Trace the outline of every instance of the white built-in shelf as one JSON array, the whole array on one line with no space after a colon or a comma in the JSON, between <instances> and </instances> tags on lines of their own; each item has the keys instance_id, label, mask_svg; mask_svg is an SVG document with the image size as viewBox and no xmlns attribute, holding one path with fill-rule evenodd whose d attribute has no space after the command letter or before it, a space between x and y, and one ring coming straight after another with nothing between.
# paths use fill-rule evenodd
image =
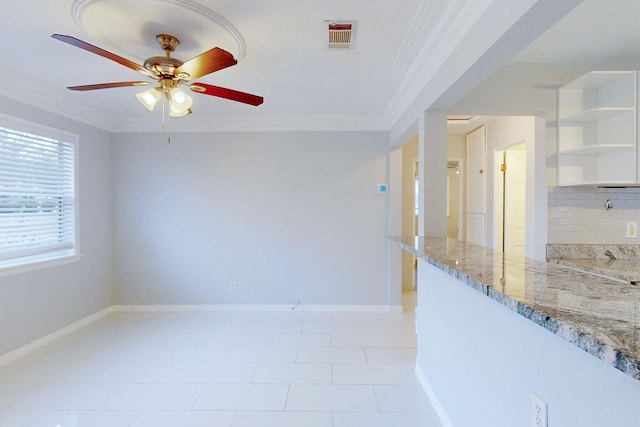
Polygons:
<instances>
[{"instance_id":1,"label":"white built-in shelf","mask_svg":"<svg viewBox=\"0 0 640 427\"><path fill-rule=\"evenodd\" d=\"M597 154L614 150L627 149L634 149L636 145L634 144L600 144L596 145L582 146L564 150L559 151L559 153L564 154Z\"/></svg>"},{"instance_id":2,"label":"white built-in shelf","mask_svg":"<svg viewBox=\"0 0 640 427\"><path fill-rule=\"evenodd\" d=\"M638 98L637 87L637 79L638 75L636 71L594 71L586 74L558 88L558 120L557 124L558 160L558 185L626 185L638 183L636 176L638 160L637 119L636 115Z\"/></svg>"},{"instance_id":3,"label":"white built-in shelf","mask_svg":"<svg viewBox=\"0 0 640 427\"><path fill-rule=\"evenodd\" d=\"M634 77L635 71L592 71L582 76L563 86L562 89L567 90L583 90L581 91L598 89L612 84L623 78Z\"/></svg>"},{"instance_id":4,"label":"white built-in shelf","mask_svg":"<svg viewBox=\"0 0 640 427\"><path fill-rule=\"evenodd\" d=\"M559 121L560 124L580 123L589 122L595 122L611 118L624 113L636 111L634 107L599 107L577 112L569 116L562 117Z\"/></svg>"}]
</instances>

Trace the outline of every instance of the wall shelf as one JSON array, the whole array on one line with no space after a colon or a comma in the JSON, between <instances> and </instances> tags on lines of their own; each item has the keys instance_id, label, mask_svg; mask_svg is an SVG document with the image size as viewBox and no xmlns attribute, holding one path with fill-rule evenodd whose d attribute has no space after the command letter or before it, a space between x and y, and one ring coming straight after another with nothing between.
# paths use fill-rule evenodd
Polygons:
<instances>
[{"instance_id":1,"label":"wall shelf","mask_svg":"<svg viewBox=\"0 0 640 427\"><path fill-rule=\"evenodd\" d=\"M577 185L621 185L637 183L637 84L638 75L636 71L595 71L586 74L558 88L558 120L557 125L558 159L558 185L564 186Z\"/></svg>"}]
</instances>

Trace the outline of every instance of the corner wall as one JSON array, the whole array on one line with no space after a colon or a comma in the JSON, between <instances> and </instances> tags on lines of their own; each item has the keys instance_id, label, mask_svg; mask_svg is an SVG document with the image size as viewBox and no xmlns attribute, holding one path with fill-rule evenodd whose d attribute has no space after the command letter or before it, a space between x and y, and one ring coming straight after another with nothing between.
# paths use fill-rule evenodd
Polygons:
<instances>
[{"instance_id":1,"label":"corner wall","mask_svg":"<svg viewBox=\"0 0 640 427\"><path fill-rule=\"evenodd\" d=\"M376 184L387 182L387 132L280 132L224 133L175 133L167 145L167 134L116 134L114 147L115 225L115 304L279 304L384 305L389 305L387 221L387 195L376 194ZM230 292L230 282L237 282L237 292Z\"/></svg>"},{"instance_id":2,"label":"corner wall","mask_svg":"<svg viewBox=\"0 0 640 427\"><path fill-rule=\"evenodd\" d=\"M416 367L426 380L428 389L435 393L436 405L443 409L452 426L460 427L473 426L510 427L531 425L533 392L541 397L548 405L549 426L601 427L605 426L636 427L640 416L640 382L612 367L467 285L420 259L419 272L420 296L417 309L418 351Z\"/></svg>"},{"instance_id":3,"label":"corner wall","mask_svg":"<svg viewBox=\"0 0 640 427\"><path fill-rule=\"evenodd\" d=\"M110 133L0 97L0 111L23 119L79 134L79 200L79 242L82 259L73 263L0 277L0 326L0 356L10 352L112 305L113 289L111 191L111 140Z\"/></svg>"}]
</instances>

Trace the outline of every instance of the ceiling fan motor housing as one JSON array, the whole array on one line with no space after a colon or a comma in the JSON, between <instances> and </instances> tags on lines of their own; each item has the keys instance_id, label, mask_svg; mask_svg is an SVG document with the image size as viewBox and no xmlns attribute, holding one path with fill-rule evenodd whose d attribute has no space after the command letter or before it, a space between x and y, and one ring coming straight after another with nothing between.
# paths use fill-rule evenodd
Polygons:
<instances>
[{"instance_id":1,"label":"ceiling fan motor housing","mask_svg":"<svg viewBox=\"0 0 640 427\"><path fill-rule=\"evenodd\" d=\"M180 60L174 58L161 56L155 56L149 58L145 60L144 65L145 68L159 75L159 77L173 77L176 75L174 73L176 68L180 67L184 62Z\"/></svg>"}]
</instances>

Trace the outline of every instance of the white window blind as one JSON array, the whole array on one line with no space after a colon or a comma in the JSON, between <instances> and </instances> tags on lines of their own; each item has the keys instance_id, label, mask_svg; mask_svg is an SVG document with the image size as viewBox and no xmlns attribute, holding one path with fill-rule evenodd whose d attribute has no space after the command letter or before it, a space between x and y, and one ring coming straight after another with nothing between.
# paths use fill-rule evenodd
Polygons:
<instances>
[{"instance_id":1,"label":"white window blind","mask_svg":"<svg viewBox=\"0 0 640 427\"><path fill-rule=\"evenodd\" d=\"M75 143L24 131L25 127L18 130L2 126L6 121L0 121L0 261L18 259L35 255L75 250Z\"/></svg>"}]
</instances>

